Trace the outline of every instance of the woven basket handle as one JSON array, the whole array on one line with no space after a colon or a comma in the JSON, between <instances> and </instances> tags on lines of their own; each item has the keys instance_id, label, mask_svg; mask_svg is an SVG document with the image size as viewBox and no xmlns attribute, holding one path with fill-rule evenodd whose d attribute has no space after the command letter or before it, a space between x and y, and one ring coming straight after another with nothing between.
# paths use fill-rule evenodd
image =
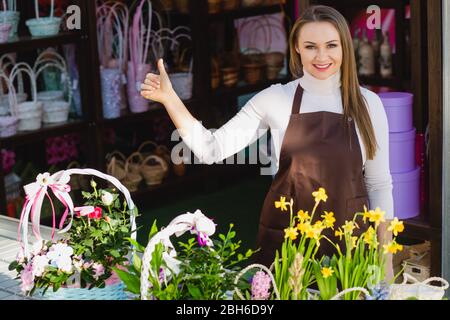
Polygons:
<instances>
[{"instance_id":1,"label":"woven basket handle","mask_svg":"<svg viewBox=\"0 0 450 320\"><path fill-rule=\"evenodd\" d=\"M408 280L414 283L419 283L430 286L435 287L431 285L429 285L430 282L434 282L435 281L439 282L444 285L439 288L443 288L441 289L446 290L449 288L449 283L444 279L440 277L432 277L425 280L421 282L417 279L408 273L404 273L403 276L404 277L402 285L403 284L407 284Z\"/></svg>"},{"instance_id":2,"label":"woven basket handle","mask_svg":"<svg viewBox=\"0 0 450 320\"><path fill-rule=\"evenodd\" d=\"M8 92L9 104L10 112L12 116L17 116L17 103L15 89L10 80L0 69L0 79L4 79L8 87ZM0 83L1 85L1 81Z\"/></svg>"},{"instance_id":3,"label":"woven basket handle","mask_svg":"<svg viewBox=\"0 0 450 320\"><path fill-rule=\"evenodd\" d=\"M370 293L365 288L361 287L352 287L354 288L349 288L344 290L340 292L336 295L331 298L330 300L337 300L341 297L348 293L356 291L359 291L364 293L366 297L370 297Z\"/></svg>"},{"instance_id":4,"label":"woven basket handle","mask_svg":"<svg viewBox=\"0 0 450 320\"><path fill-rule=\"evenodd\" d=\"M155 141L147 140L149 141L145 141L142 143L141 144L138 149L137 152L142 153L142 150L145 146L150 145L154 146L154 149L155 151L158 146Z\"/></svg>"},{"instance_id":5,"label":"woven basket handle","mask_svg":"<svg viewBox=\"0 0 450 320\"><path fill-rule=\"evenodd\" d=\"M156 160L162 167L164 172L165 172L169 169L168 168L166 161L160 157L156 155L150 155L142 161L142 165L147 164L148 161L152 159Z\"/></svg>"},{"instance_id":6,"label":"woven basket handle","mask_svg":"<svg viewBox=\"0 0 450 320\"><path fill-rule=\"evenodd\" d=\"M253 264L248 266L242 270L240 272L236 277L234 281L235 288L234 290L238 297L242 300L246 300L240 290L237 286L237 284L239 280L247 271L252 269L254 268L258 268L264 270L269 276L271 280L276 300L280 300L280 297L278 289L276 285L276 283L272 273L266 266L259 264Z\"/></svg>"},{"instance_id":7,"label":"woven basket handle","mask_svg":"<svg viewBox=\"0 0 450 320\"><path fill-rule=\"evenodd\" d=\"M52 62L58 64L60 64L65 69L67 69L66 61L65 60L59 53L53 50L49 50L47 49L40 53L35 62L33 69L36 73L37 69L41 66L38 65L48 62Z\"/></svg>"},{"instance_id":8,"label":"woven basket handle","mask_svg":"<svg viewBox=\"0 0 450 320\"><path fill-rule=\"evenodd\" d=\"M125 166L125 170L128 174L128 170L129 164L135 164L139 165L141 164L143 160L142 155L138 152L134 152L126 159ZM137 157L138 161L136 163L135 160Z\"/></svg>"},{"instance_id":9,"label":"woven basket handle","mask_svg":"<svg viewBox=\"0 0 450 320\"><path fill-rule=\"evenodd\" d=\"M66 87L68 94L68 102L70 103L72 99L73 89L72 91L71 80L67 70L62 66L59 64L51 63L47 63L45 64L39 68L35 74L36 81L41 73L47 68L52 67L54 67L60 70L62 75L64 75L66 86Z\"/></svg>"},{"instance_id":10,"label":"woven basket handle","mask_svg":"<svg viewBox=\"0 0 450 320\"><path fill-rule=\"evenodd\" d=\"M109 153L106 155L106 159L107 161L111 161L113 157L118 156L120 159L121 160L125 162L126 161L126 157L121 152L117 150L112 151L114 152Z\"/></svg>"},{"instance_id":11,"label":"woven basket handle","mask_svg":"<svg viewBox=\"0 0 450 320\"><path fill-rule=\"evenodd\" d=\"M37 93L36 80L35 75L32 68L26 63L22 62L16 64L13 68L11 72L10 79L12 83L16 77L23 72L24 72L28 75L30 80L33 99L33 102L37 102Z\"/></svg>"}]
</instances>

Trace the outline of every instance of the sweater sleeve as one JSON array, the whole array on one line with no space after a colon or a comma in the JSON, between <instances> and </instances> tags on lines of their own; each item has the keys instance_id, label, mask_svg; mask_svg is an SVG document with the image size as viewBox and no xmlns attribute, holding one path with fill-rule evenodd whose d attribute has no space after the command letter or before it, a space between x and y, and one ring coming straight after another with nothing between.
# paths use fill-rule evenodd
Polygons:
<instances>
[{"instance_id":1,"label":"sweater sleeve","mask_svg":"<svg viewBox=\"0 0 450 320\"><path fill-rule=\"evenodd\" d=\"M267 131L268 126L265 120L265 101L271 94L271 87L259 93L249 100L241 110L223 126L216 130L208 130L196 119L189 128L184 128L180 133L183 140L201 162L207 164L211 164L219 162L233 155L258 139Z\"/></svg>"},{"instance_id":2,"label":"sweater sleeve","mask_svg":"<svg viewBox=\"0 0 450 320\"><path fill-rule=\"evenodd\" d=\"M365 162L365 182L368 193L370 210L377 207L386 212L385 218L388 220L393 219L395 215L394 211L392 189L392 179L389 166L389 135L388 122L385 110L381 100L376 94L366 89L365 96L369 107L369 111L376 137L377 145L376 153L374 158Z\"/></svg>"}]
</instances>

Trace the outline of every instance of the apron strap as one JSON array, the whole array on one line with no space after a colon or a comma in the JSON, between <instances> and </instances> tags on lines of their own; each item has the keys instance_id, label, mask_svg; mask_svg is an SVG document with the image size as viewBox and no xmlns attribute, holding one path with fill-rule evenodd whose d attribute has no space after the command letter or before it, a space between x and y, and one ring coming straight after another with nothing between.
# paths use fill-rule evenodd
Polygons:
<instances>
[{"instance_id":1,"label":"apron strap","mask_svg":"<svg viewBox=\"0 0 450 320\"><path fill-rule=\"evenodd\" d=\"M292 114L297 114L300 112L300 108L303 94L303 90L304 91L300 84L299 84L296 90L293 102L292 109Z\"/></svg>"}]
</instances>

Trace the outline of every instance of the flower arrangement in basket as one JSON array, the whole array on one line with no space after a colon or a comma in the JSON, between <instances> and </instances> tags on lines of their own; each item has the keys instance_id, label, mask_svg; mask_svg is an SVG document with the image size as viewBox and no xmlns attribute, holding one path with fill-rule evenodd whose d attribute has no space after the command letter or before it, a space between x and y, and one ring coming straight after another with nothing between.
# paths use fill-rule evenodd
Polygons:
<instances>
[{"instance_id":1,"label":"flower arrangement in basket","mask_svg":"<svg viewBox=\"0 0 450 320\"><path fill-rule=\"evenodd\" d=\"M335 228L335 218L333 212L324 211L319 220L314 218L318 206L321 201L327 201L325 189L321 188L312 194L315 200L315 205L311 212L300 210L294 215L293 200L286 202L286 196L275 202L275 207L281 210L290 212L290 224L285 230L285 239L280 250L276 252L275 259L270 269L258 264L252 265L243 270L237 279L250 269L258 269L252 284L252 292L259 292L256 298L254 293L245 292L245 296L236 288L236 293L242 300L247 298L293 300L308 300L312 299L329 300L343 299L348 300L363 299L387 299L389 292L389 287L384 283L386 254L390 253L394 254L402 249L402 245L398 244L395 237L404 230L403 223L396 218L392 220L388 228L395 236L392 241L381 246L378 241L377 231L380 223L385 221L384 217L385 213L378 208L368 211L364 206L364 212L356 213L352 221L346 221L344 225ZM323 240L329 243L337 250L335 254L330 258L326 256L320 257L316 255ZM334 229L334 236L340 240L345 239L343 248L338 241L334 241L324 234L325 229ZM370 224L359 236L354 236L354 231L359 228L359 223ZM254 288L261 285L264 290ZM356 218L363 218L360 223ZM318 290L311 289L315 285Z\"/></svg>"},{"instance_id":2,"label":"flower arrangement in basket","mask_svg":"<svg viewBox=\"0 0 450 320\"><path fill-rule=\"evenodd\" d=\"M19 228L19 240L21 247L16 259L10 265L10 270L16 270L21 281L21 290L28 295L36 293L48 299L126 299L123 285L113 271L113 268L123 268L129 262L127 257L131 249L131 244L136 236L135 220L137 212L128 190L115 178L92 169L70 169L50 175L49 173L39 174L35 182L24 187L27 196L22 210ZM49 190L65 207L59 226L59 236L55 238L56 214L52 209L53 222L52 239L46 240L42 239L39 230L39 223L43 201L46 196L54 208ZM93 192L81 191L85 202L84 206L75 207L69 194L70 190L69 181L73 175L91 175L107 180L118 189L98 189L94 180L90 181ZM30 217L33 235L37 241L30 247L29 242L28 221ZM121 191L125 199L123 203L116 190Z\"/></svg>"},{"instance_id":3,"label":"flower arrangement in basket","mask_svg":"<svg viewBox=\"0 0 450 320\"><path fill-rule=\"evenodd\" d=\"M255 251L249 250L241 254L241 241L235 241L236 234L231 223L226 234L220 234L217 239L213 238L217 226L199 210L192 213L182 214L173 219L167 227L158 230L155 222L151 228L148 244L145 248L137 243L133 243L139 251L143 253L142 259L135 254L132 265L128 266L128 271L116 270L119 276L127 286L128 290L135 294L140 295L141 299L166 300L192 299L199 300L214 300L231 299L233 290L235 286L233 282L240 269L240 265L252 256ZM179 241L177 247L172 243L170 237L174 235L179 238L188 231L192 236L185 241ZM242 289L248 287L248 282L241 281Z\"/></svg>"},{"instance_id":4,"label":"flower arrangement in basket","mask_svg":"<svg viewBox=\"0 0 450 320\"><path fill-rule=\"evenodd\" d=\"M60 29L62 18L54 16L54 0L51 0L50 15L49 17L40 17L39 12L39 0L35 0L35 10L36 18L26 20L26 23L32 36L50 36L58 34Z\"/></svg>"}]
</instances>

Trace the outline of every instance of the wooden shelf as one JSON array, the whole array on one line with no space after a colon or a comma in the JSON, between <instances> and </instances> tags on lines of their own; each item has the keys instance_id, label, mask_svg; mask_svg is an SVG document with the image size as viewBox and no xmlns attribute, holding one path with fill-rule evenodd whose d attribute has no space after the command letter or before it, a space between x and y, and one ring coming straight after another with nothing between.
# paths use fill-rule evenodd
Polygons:
<instances>
[{"instance_id":1,"label":"wooden shelf","mask_svg":"<svg viewBox=\"0 0 450 320\"><path fill-rule=\"evenodd\" d=\"M383 86L390 87L398 89L402 89L404 85L405 80L399 79L395 77L389 78L383 78L380 76L359 76L360 84L362 85L379 86Z\"/></svg>"},{"instance_id":2,"label":"wooden shelf","mask_svg":"<svg viewBox=\"0 0 450 320\"><path fill-rule=\"evenodd\" d=\"M80 132L86 130L88 127L88 122L84 120L69 120L69 122L61 124L45 125L40 129L32 131L20 132L10 137L0 138L0 145L3 147L15 147L19 145L41 141L49 137L57 136L62 135L73 132Z\"/></svg>"},{"instance_id":3,"label":"wooden shelf","mask_svg":"<svg viewBox=\"0 0 450 320\"><path fill-rule=\"evenodd\" d=\"M437 239L441 238L441 229L432 227L422 214L420 216L404 220L405 230L402 235L409 238L413 238L422 240L426 240Z\"/></svg>"},{"instance_id":4,"label":"wooden shelf","mask_svg":"<svg viewBox=\"0 0 450 320\"><path fill-rule=\"evenodd\" d=\"M228 97L233 97L263 90L274 84L280 83L284 84L292 80L289 76L283 76L273 80L266 80L259 82L255 84L248 84L247 82L243 81L238 82L237 86L233 87L220 87L213 92L213 96L218 99L219 99L225 96Z\"/></svg>"},{"instance_id":5,"label":"wooden shelf","mask_svg":"<svg viewBox=\"0 0 450 320\"><path fill-rule=\"evenodd\" d=\"M21 36L11 40L5 43L0 44L0 52L5 53L9 52L26 51L35 50L38 48L44 48L52 46L61 45L71 43L79 42L82 38L81 32L77 31L72 31L70 32L62 32L57 35L53 36L36 37L28 36Z\"/></svg>"}]
</instances>

